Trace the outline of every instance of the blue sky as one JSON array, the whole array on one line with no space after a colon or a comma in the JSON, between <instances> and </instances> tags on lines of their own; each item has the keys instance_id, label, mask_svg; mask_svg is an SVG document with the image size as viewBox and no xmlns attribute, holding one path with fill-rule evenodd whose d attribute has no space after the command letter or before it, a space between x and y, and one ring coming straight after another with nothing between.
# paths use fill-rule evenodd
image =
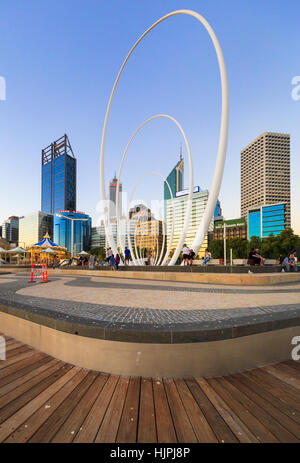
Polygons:
<instances>
[{"instance_id":1,"label":"blue sky","mask_svg":"<svg viewBox=\"0 0 300 463\"><path fill-rule=\"evenodd\" d=\"M77 208L97 217L96 208L99 197L99 157L101 134L109 94L122 61L137 38L158 18L175 9L194 9L204 16L214 28L222 47L227 67L230 93L230 119L228 152L220 197L225 218L240 216L240 150L265 130L291 133L292 197L292 226L300 234L299 198L300 194L300 101L292 100L292 77L300 75L300 43L299 26L300 4L298 0L205 0L150 0L60 0L2 0L0 7L0 75L6 79L7 99L0 102L0 223L10 215L24 215L40 208L40 165L41 149L67 132L78 160ZM166 21L148 35L131 58L122 76L113 104L108 130L105 170L107 180L118 168L123 150L132 133L142 121L157 113L167 113L179 120L188 135L194 160L195 184L209 189L214 169L219 133L221 101L219 71L213 46L205 29L192 17L178 16ZM147 171L156 170L166 176L177 160L182 138L177 128L168 120L155 120L141 131L130 148L124 168L123 189L129 192L136 181ZM163 188L160 178L148 177L137 188L135 199L162 199ZM188 164L186 159L186 182L188 178Z\"/></svg>"}]
</instances>

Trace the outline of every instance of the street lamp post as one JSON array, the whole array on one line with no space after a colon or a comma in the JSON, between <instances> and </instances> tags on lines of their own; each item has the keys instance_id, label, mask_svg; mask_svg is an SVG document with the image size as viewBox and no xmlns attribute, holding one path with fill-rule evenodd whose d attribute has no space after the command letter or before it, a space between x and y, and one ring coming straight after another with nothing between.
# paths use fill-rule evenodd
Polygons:
<instances>
[{"instance_id":1,"label":"street lamp post","mask_svg":"<svg viewBox=\"0 0 300 463\"><path fill-rule=\"evenodd\" d=\"M88 221L88 219L86 218L74 218L66 216L62 214L56 213L56 216L70 220L71 220L71 258L73 258L74 252L74 221Z\"/></svg>"},{"instance_id":2,"label":"street lamp post","mask_svg":"<svg viewBox=\"0 0 300 463\"><path fill-rule=\"evenodd\" d=\"M226 251L226 224L224 221L224 226L223 231L224 229L224 236L223 234L224 240L224 266L228 265L227 264Z\"/></svg>"}]
</instances>

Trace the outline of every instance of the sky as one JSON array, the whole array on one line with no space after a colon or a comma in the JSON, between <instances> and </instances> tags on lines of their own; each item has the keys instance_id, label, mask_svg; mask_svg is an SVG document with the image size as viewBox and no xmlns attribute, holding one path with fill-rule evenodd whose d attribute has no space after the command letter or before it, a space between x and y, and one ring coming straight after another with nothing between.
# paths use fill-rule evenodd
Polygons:
<instances>
[{"instance_id":1,"label":"sky","mask_svg":"<svg viewBox=\"0 0 300 463\"><path fill-rule=\"evenodd\" d=\"M100 218L96 208L100 198L99 161L101 136L108 99L115 79L123 60L139 36L160 17L175 9L192 9L204 16L214 29L222 47L228 74L230 110L228 149L220 197L224 217L228 219L240 217L240 150L264 131L290 133L291 140L292 227L300 235L300 181L300 100L292 98L292 79L300 74L299 0L204 0L84 0L2 0L0 4L0 75L6 81L6 99L0 102L0 223L10 215L22 216L41 209L41 150L67 132L77 160L77 209L91 215L95 224ZM167 113L178 120L187 134L193 157L195 185L210 189L216 159L220 125L221 101L220 75L213 45L204 27L193 18L181 14L164 21L142 41L130 59L121 77L113 103L108 128L105 158L106 190L109 181L118 170L124 148L132 134L143 121L156 114ZM133 186L143 174L155 170L166 176L177 162L181 143L185 160L185 187L188 181L188 161L183 139L178 129L170 120L156 119L142 129L130 147L124 166L122 178L123 188L130 196ZM162 180L157 176L149 176L142 181L135 192L135 201L161 200L163 196Z\"/></svg>"}]
</instances>

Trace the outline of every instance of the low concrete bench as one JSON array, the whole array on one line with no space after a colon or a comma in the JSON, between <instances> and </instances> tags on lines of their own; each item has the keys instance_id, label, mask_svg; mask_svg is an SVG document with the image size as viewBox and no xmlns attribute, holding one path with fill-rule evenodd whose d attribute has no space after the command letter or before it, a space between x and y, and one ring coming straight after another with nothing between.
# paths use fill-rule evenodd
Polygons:
<instances>
[{"instance_id":1,"label":"low concrete bench","mask_svg":"<svg viewBox=\"0 0 300 463\"><path fill-rule=\"evenodd\" d=\"M218 259L212 259L205 265L220 265L220 260ZM202 259L200 260L194 260L193 264L196 265L201 265L203 264L203 260Z\"/></svg>"},{"instance_id":2,"label":"low concrete bench","mask_svg":"<svg viewBox=\"0 0 300 463\"><path fill-rule=\"evenodd\" d=\"M244 265L249 265L248 263L248 259L233 259L233 265L241 265L246 266ZM274 259L266 259L265 261L265 265L276 265L276 260Z\"/></svg>"}]
</instances>

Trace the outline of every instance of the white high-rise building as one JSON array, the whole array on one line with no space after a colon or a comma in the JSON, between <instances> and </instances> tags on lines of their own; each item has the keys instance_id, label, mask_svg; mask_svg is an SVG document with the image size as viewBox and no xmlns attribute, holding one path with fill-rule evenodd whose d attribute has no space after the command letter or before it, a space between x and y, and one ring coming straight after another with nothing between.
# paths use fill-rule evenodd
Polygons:
<instances>
[{"instance_id":1,"label":"white high-rise building","mask_svg":"<svg viewBox=\"0 0 300 463\"><path fill-rule=\"evenodd\" d=\"M290 135L270 132L265 132L253 141L241 151L241 216L247 218L248 210L262 206L281 203L285 204L285 228L290 228L291 224L291 204L290 181Z\"/></svg>"},{"instance_id":2,"label":"white high-rise building","mask_svg":"<svg viewBox=\"0 0 300 463\"><path fill-rule=\"evenodd\" d=\"M204 214L209 195L208 190L201 191L199 187L195 187L192 198L192 207L191 218L185 240L188 247L191 246L195 236ZM171 251L175 250L179 241L184 224L187 206L188 196L188 190L184 190L176 193L176 197L174 199L174 218L175 222L174 235ZM166 200L167 239L167 245L168 247L172 228L173 213L172 210L172 199ZM199 257L203 257L205 250L208 246L208 233L203 242L198 254ZM213 231L213 218L208 231Z\"/></svg>"}]
</instances>

